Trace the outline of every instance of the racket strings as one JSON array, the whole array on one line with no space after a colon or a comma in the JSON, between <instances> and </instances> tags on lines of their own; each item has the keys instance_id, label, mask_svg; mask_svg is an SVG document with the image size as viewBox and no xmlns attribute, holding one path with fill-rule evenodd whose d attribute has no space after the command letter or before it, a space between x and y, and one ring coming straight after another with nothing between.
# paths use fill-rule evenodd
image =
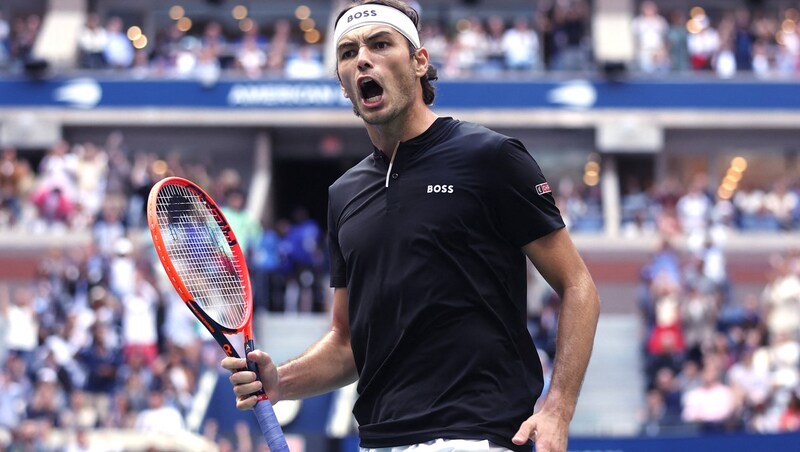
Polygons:
<instances>
[{"instance_id":1,"label":"racket strings","mask_svg":"<svg viewBox=\"0 0 800 452\"><path fill-rule=\"evenodd\" d=\"M244 278L242 274L243 265L232 252L225 236L211 211L195 192L181 186L165 185L159 193L156 204L157 217L166 252L184 284L194 300L208 315L224 327L236 328L242 324L246 314Z\"/></svg>"}]
</instances>

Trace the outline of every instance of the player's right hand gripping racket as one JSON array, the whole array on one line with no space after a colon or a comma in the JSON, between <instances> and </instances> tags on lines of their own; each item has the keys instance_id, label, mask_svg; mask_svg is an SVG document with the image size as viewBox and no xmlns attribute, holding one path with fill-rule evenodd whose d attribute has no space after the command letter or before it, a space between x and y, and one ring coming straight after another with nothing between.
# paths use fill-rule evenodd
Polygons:
<instances>
[{"instance_id":1,"label":"player's right hand gripping racket","mask_svg":"<svg viewBox=\"0 0 800 452\"><path fill-rule=\"evenodd\" d=\"M151 189L147 206L148 225L157 254L173 285L188 307L213 336L228 356L240 357L226 336L243 332L245 356L254 349L252 326L252 294L248 271L242 251L230 226L219 208L209 195L192 182L178 177L169 177L159 182ZM262 390L257 393L259 400L254 409L261 430L271 452L290 452L282 430L266 394ZM248 369L259 375L255 363L247 360Z\"/></svg>"}]
</instances>

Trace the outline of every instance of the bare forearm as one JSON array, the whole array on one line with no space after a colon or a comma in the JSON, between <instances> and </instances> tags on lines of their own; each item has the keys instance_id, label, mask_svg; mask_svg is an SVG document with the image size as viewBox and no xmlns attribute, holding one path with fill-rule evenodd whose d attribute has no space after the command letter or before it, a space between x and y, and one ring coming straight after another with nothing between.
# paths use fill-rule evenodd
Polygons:
<instances>
[{"instance_id":1,"label":"bare forearm","mask_svg":"<svg viewBox=\"0 0 800 452\"><path fill-rule=\"evenodd\" d=\"M566 289L562 296L562 306L558 326L556 356L550 388L542 409L554 411L567 422L572 420L578 396L590 358L600 309L600 303L594 284L589 280L582 285Z\"/></svg>"},{"instance_id":2,"label":"bare forearm","mask_svg":"<svg viewBox=\"0 0 800 452\"><path fill-rule=\"evenodd\" d=\"M278 370L281 399L300 399L327 392L349 384L357 379L356 368L349 341L342 337L341 333L334 330L328 333L299 357L279 366Z\"/></svg>"}]
</instances>

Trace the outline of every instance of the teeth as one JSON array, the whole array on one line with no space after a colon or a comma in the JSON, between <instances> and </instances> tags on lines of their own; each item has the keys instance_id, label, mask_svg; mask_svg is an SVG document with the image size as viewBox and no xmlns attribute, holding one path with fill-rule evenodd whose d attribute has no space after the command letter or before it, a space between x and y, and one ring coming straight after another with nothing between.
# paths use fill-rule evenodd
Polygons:
<instances>
[{"instance_id":1,"label":"teeth","mask_svg":"<svg viewBox=\"0 0 800 452\"><path fill-rule=\"evenodd\" d=\"M379 95L367 99L365 100L369 103L376 102L382 97Z\"/></svg>"}]
</instances>

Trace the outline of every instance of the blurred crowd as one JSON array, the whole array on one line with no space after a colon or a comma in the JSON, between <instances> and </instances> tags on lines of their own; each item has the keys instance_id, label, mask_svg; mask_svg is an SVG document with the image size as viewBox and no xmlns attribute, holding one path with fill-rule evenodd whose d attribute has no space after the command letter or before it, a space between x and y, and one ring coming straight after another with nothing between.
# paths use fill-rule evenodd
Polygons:
<instances>
[{"instance_id":1,"label":"blurred crowd","mask_svg":"<svg viewBox=\"0 0 800 452\"><path fill-rule=\"evenodd\" d=\"M75 44L79 52L78 65L81 69L123 71L136 78L155 77L194 78L211 84L224 73L252 78L269 77L306 78L333 77L333 69L325 67L321 48L325 37L318 33L313 39L306 39L295 18L281 18L267 21L249 20L246 27L210 19L199 19L189 28L177 21L171 22L145 45L134 45L129 28L138 24L125 23L117 16L103 17L91 12ZM655 74L700 72L713 73L725 78L744 72L763 78L795 76L800 72L800 12L796 9L735 8L707 11L702 8L660 10L657 2L647 0L638 4L630 29L635 54L629 68L636 73ZM544 71L589 71L597 69L592 57L591 8L587 0L540 1L529 11L522 11L510 17L488 13L455 18L443 13L422 23L422 39L434 63L447 78L491 76L503 70L506 75L534 73ZM41 23L40 16L33 14L8 21L0 15L0 66L19 70L28 61Z\"/></svg>"},{"instance_id":2,"label":"blurred crowd","mask_svg":"<svg viewBox=\"0 0 800 452\"><path fill-rule=\"evenodd\" d=\"M162 158L153 152L130 152L121 133L113 132L103 144L86 143L71 145L63 140L51 148L35 171L10 148L3 152L3 220L6 227L17 227L41 233L82 230L91 234L90 242L70 249L54 248L40 261L31 283L0 286L0 431L0 449L26 450L31 444L41 446L48 430L55 428L76 432L75 442L87 440L84 433L98 427L131 429L147 432L166 432L187 428L186 417L191 407L202 372L218 372L221 352L178 297L149 246L143 241L144 205L151 185L169 175L188 177L206 189L222 207L249 259L258 309L285 312L322 312L327 310L326 267L320 227L299 207L289 219L278 219L274 227L265 227L246 210L242 175L231 169L222 169L219 174L208 174L208 165L183 162L179 155L171 154ZM236 445L235 450L248 450L238 438L210 438ZM211 436L214 429L213 422L203 429Z\"/></svg>"},{"instance_id":3,"label":"blurred crowd","mask_svg":"<svg viewBox=\"0 0 800 452\"><path fill-rule=\"evenodd\" d=\"M744 179L733 193L726 194L712 191L713 182L707 174L697 174L688 181L675 176L669 176L655 182L648 187L642 187L635 177L624 180L620 200L620 236L635 237L662 235L669 237L687 236L695 241L702 240L703 235L710 234L721 243L733 233L772 232L786 232L800 230L800 177L793 175L775 178L769 186L754 184ZM579 232L602 232L604 227L601 192L599 186L589 186L566 180L559 183L555 192L556 200L569 229Z\"/></svg>"},{"instance_id":4,"label":"blurred crowd","mask_svg":"<svg viewBox=\"0 0 800 452\"><path fill-rule=\"evenodd\" d=\"M106 144L57 142L39 162L22 155L13 147L0 148L0 230L23 230L35 233L97 229L98 224L121 222L124 231L144 225L144 204L150 187L158 180L169 174L181 175L210 187L215 198L237 205L228 210L242 209L245 193L242 176L235 169L227 169L213 177L207 172L212 165L201 162L182 162L179 154L173 153L160 157L154 152L133 151L125 149L121 133L112 133ZM714 181L706 174L697 174L689 182L670 175L644 188L634 177L623 180L620 201L620 234L627 237L662 235L671 236L690 235L695 240L707 231L721 241L732 233L796 231L800 228L800 177L791 174L774 179L770 186L758 186L744 177L733 193L711 192ZM322 232L302 208L297 208L285 219L279 219L267 227L256 220L239 228L251 235L253 266L272 274L274 266L288 268L265 257L279 254L275 250L292 250L288 259L310 265L316 275L325 264L324 255L319 248ZM600 185L591 186L564 178L553 193L569 228L577 232L602 232L605 224ZM313 236L314 249L306 255L301 255L303 234ZM260 285L264 286L275 277L258 275ZM282 286L280 282L271 281L272 286Z\"/></svg>"},{"instance_id":5,"label":"blurred crowd","mask_svg":"<svg viewBox=\"0 0 800 452\"><path fill-rule=\"evenodd\" d=\"M800 249L791 249L770 257L767 284L759 290L733 285L726 271L726 256L717 236L707 229L701 239L687 242L686 250L680 252L667 236L641 272L639 298L644 336L642 347L645 366L646 396L641 418L642 433L651 436L675 434L740 432L761 433L800 431Z\"/></svg>"}]
</instances>

